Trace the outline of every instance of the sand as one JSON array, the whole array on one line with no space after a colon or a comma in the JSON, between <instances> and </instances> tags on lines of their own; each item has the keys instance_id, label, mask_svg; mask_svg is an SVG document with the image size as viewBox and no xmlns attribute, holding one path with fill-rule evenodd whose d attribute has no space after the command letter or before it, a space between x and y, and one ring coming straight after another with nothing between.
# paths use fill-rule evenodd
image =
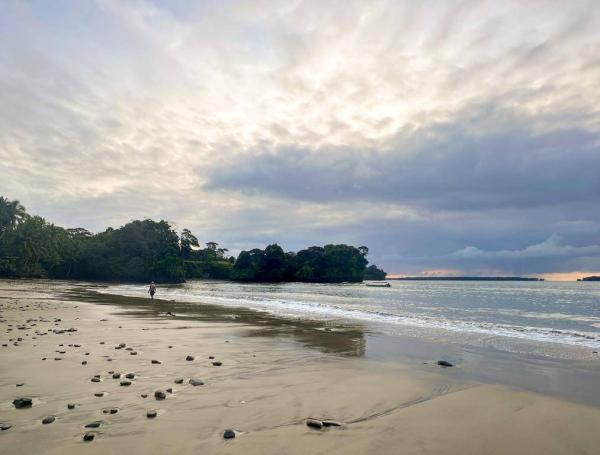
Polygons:
<instances>
[{"instance_id":1,"label":"sand","mask_svg":"<svg viewBox=\"0 0 600 455\"><path fill-rule=\"evenodd\" d=\"M0 380L0 422L13 426L0 433L0 454L93 454L98 453L161 454L221 453L228 454L401 454L596 454L600 445L600 408L497 385L465 380L457 368L439 368L433 363L423 365L341 356L314 349L287 337L245 336L253 325L184 319L176 316L149 317L143 312L130 311L140 303L122 299L119 305L99 305L73 294L55 292L46 282L0 282L0 345ZM306 427L306 418L333 419L342 426L316 430ZM111 371L136 374L129 387L119 385L124 378L113 379ZM33 407L16 410L12 403L18 397L32 397ZM222 439L225 429L235 430L235 439ZM165 391L166 400L155 400L154 391ZM85 425L100 420L100 428L86 430ZM94 441L83 442L84 433L93 432ZM191 386L189 378L202 380L205 385ZM53 423L41 424L45 416L56 416ZM160 312L169 307L167 302L156 302ZM157 410L156 418L147 418L147 411ZM115 414L102 412L114 408L118 410ZM173 382L178 378L185 379L182 385ZM98 392L106 392L101 398L93 395ZM101 382L90 381L97 374ZM336 337L335 331L322 336ZM125 342L126 348L114 349Z\"/></svg>"}]
</instances>

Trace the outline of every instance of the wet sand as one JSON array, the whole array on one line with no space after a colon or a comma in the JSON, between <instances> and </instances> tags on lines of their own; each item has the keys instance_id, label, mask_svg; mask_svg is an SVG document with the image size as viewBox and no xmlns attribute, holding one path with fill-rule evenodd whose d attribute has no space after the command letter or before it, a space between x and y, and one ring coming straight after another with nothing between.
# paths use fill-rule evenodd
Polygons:
<instances>
[{"instance_id":1,"label":"wet sand","mask_svg":"<svg viewBox=\"0 0 600 455\"><path fill-rule=\"evenodd\" d=\"M278 321L265 315L211 313L209 307L200 318L181 313L177 303L158 301L152 306L142 299L103 296L87 292L85 285L0 281L0 346L0 377L0 423L12 426L0 432L0 453L7 454L131 453L150 454L226 453L263 454L369 453L446 454L595 454L600 443L600 408L496 384L478 382L463 375L460 367L440 368L433 362L421 363L366 359L349 354L364 350L365 338L353 327L316 327L308 321ZM308 418L336 420L341 426L316 430L305 426ZM32 407L15 410L13 399L32 397ZM235 439L225 440L222 433L229 428L235 432ZM163 391L166 399L155 400L155 391ZM93 441L82 441L86 431L94 435ZM43 417L55 416L53 423L42 424ZM84 428L94 421L101 421L99 428ZM190 378L202 381L203 385L190 385ZM158 411L155 418L147 418L148 411ZM134 373L134 379L124 379L125 373ZM122 374L113 380L113 372ZM91 382L97 374L100 382Z\"/></svg>"}]
</instances>

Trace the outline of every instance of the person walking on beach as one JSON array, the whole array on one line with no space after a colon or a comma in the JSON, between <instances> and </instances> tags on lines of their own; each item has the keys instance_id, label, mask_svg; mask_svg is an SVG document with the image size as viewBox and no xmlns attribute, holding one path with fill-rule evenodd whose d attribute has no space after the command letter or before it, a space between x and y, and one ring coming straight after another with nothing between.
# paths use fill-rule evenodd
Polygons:
<instances>
[{"instance_id":1,"label":"person walking on beach","mask_svg":"<svg viewBox=\"0 0 600 455\"><path fill-rule=\"evenodd\" d=\"M154 282L155 281L152 281L149 287L149 289L148 291L152 300L154 299L154 295L156 291L156 286Z\"/></svg>"}]
</instances>

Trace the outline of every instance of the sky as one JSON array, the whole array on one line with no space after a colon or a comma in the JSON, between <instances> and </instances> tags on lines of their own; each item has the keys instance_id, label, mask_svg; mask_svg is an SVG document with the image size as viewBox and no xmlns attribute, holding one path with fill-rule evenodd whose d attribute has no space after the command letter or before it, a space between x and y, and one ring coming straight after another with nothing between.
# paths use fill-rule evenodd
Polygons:
<instances>
[{"instance_id":1,"label":"sky","mask_svg":"<svg viewBox=\"0 0 600 455\"><path fill-rule=\"evenodd\" d=\"M29 210L59 225L99 231L139 218L168 219L177 229L190 228L202 242L215 241L235 252L278 242L288 251L335 242L369 246L369 260L396 275L533 275L561 279L600 272L600 9L595 1L270 1L110 1L6 1L0 2L0 195L19 200Z\"/></svg>"}]
</instances>

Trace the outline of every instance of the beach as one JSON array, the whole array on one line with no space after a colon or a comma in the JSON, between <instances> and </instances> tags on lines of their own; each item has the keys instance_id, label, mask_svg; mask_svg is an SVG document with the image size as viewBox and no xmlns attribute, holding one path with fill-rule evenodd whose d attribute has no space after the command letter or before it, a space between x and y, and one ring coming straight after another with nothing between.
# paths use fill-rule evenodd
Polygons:
<instances>
[{"instance_id":1,"label":"beach","mask_svg":"<svg viewBox=\"0 0 600 455\"><path fill-rule=\"evenodd\" d=\"M131 453L158 454L218 453L233 454L404 453L409 454L595 454L600 443L600 407L585 395L532 391L535 387L517 386L470 373L468 364L444 368L436 363L444 358L399 357L384 355L364 356L366 337L353 326L281 318L224 308L217 316L215 306L207 306L202 318L185 314L182 304L166 300L99 294L87 283L26 280L4 280L0 282L0 421L7 429L0 431L0 453L7 454ZM577 360L587 370L587 379L597 373L597 360ZM307 419L333 422L319 430L307 426ZM13 401L31 397L31 405L17 410ZM542 376L552 381L552 371L537 363ZM232 430L236 437L224 439L225 430ZM51 423L41 423L45 417L54 417ZM443 353L444 345L437 344L437 352Z\"/></svg>"}]
</instances>

